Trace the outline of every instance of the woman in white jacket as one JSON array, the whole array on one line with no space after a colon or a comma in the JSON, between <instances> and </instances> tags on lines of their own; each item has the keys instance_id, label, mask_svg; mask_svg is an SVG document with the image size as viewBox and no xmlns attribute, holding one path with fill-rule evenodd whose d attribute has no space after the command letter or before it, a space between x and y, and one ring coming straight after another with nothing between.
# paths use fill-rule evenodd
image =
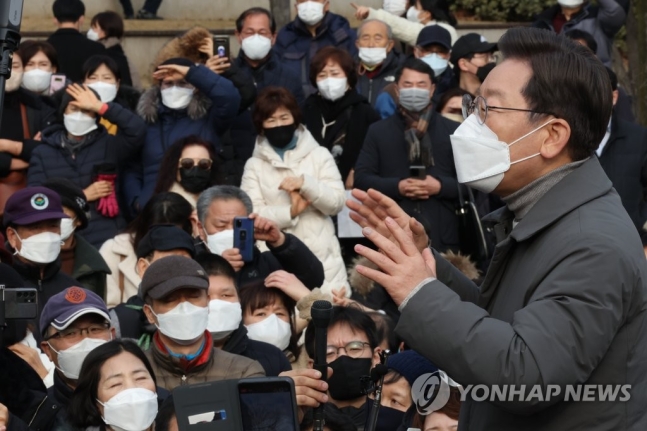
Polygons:
<instances>
[{"instance_id":1,"label":"woman in white jacket","mask_svg":"<svg viewBox=\"0 0 647 431\"><path fill-rule=\"evenodd\" d=\"M347 274L331 217L339 213L344 205L345 197L344 186L339 171L331 154L325 147L321 147L301 122L301 114L296 99L288 90L278 87L268 87L258 95L254 116L254 124L259 134L253 156L246 163L242 180L241 188L250 195L256 213L277 223L280 229L293 234L306 244L324 265L325 279L322 289L327 292L347 285Z\"/></svg>"}]
</instances>

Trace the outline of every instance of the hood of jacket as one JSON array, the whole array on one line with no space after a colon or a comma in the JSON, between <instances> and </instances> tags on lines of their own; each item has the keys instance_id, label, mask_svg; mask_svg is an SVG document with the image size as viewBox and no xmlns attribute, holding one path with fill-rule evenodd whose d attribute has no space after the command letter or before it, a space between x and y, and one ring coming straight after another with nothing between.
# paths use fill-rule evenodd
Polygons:
<instances>
[{"instance_id":1,"label":"hood of jacket","mask_svg":"<svg viewBox=\"0 0 647 431\"><path fill-rule=\"evenodd\" d=\"M203 64L210 58L199 50L204 43L205 38L211 38L212 36L208 29L199 26L195 26L179 36L172 39L161 48L152 64L154 72L160 64L169 59L179 57L186 58L195 63L199 63Z\"/></svg>"},{"instance_id":2,"label":"hood of jacket","mask_svg":"<svg viewBox=\"0 0 647 431\"><path fill-rule=\"evenodd\" d=\"M295 148L286 152L286 158L289 153L289 163L297 163L306 157L314 150L320 146L305 126L301 124L297 127L298 138L297 143ZM286 162L279 156L264 136L260 135L257 138L253 156L277 166L287 166Z\"/></svg>"},{"instance_id":3,"label":"hood of jacket","mask_svg":"<svg viewBox=\"0 0 647 431\"><path fill-rule=\"evenodd\" d=\"M199 120L206 116L212 103L211 100L200 92L195 93L187 108L179 110L174 110L164 106L161 102L161 94L160 89L156 84L142 94L137 105L137 114L145 120L149 124L153 124L157 122L160 116L168 115L171 116L187 116L192 120Z\"/></svg>"}]
</instances>

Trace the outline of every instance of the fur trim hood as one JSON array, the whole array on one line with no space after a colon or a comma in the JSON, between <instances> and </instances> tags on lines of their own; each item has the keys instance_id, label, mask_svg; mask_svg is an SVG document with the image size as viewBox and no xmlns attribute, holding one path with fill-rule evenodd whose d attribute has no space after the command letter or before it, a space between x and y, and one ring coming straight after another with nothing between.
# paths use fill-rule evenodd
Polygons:
<instances>
[{"instance_id":1,"label":"fur trim hood","mask_svg":"<svg viewBox=\"0 0 647 431\"><path fill-rule=\"evenodd\" d=\"M358 273L355 269L357 265L362 265L374 269L380 269L364 257L357 257L352 263L348 271L349 283L353 290L360 295L364 297L368 296L375 286L374 282ZM471 280L476 280L480 277L480 273L477 268L474 262L471 261L468 256L464 256L459 253L449 251L446 253L441 253L441 256L458 269Z\"/></svg>"},{"instance_id":2,"label":"fur trim hood","mask_svg":"<svg viewBox=\"0 0 647 431\"><path fill-rule=\"evenodd\" d=\"M160 113L166 111L173 111L161 104L161 95L159 87L155 85L142 94L137 105L137 114L149 124L155 124L159 118ZM213 102L206 96L197 91L186 109L186 113L189 118L193 120L198 120L204 118L207 114Z\"/></svg>"},{"instance_id":3,"label":"fur trim hood","mask_svg":"<svg viewBox=\"0 0 647 431\"><path fill-rule=\"evenodd\" d=\"M181 35L174 38L161 48L156 57L152 65L154 71L162 63L169 59L179 57L187 58L193 62L203 64L207 61L208 56L200 51L200 48L204 43L205 38L211 38L212 35L207 28L197 26L190 29Z\"/></svg>"}]
</instances>

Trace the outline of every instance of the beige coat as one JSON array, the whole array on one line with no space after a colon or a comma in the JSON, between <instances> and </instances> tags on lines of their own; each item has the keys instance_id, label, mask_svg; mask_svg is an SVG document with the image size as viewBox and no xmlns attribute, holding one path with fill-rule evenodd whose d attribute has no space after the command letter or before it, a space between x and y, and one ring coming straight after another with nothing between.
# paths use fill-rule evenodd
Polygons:
<instances>
[{"instance_id":1,"label":"beige coat","mask_svg":"<svg viewBox=\"0 0 647 431\"><path fill-rule=\"evenodd\" d=\"M132 296L137 294L141 279L136 271L136 267L137 259L131 241L130 234L125 233L116 236L103 244L100 250L101 255L109 266L111 273L107 275L106 294L106 302L109 308L114 307L119 304L125 302Z\"/></svg>"},{"instance_id":2,"label":"beige coat","mask_svg":"<svg viewBox=\"0 0 647 431\"><path fill-rule=\"evenodd\" d=\"M348 286L346 272L331 216L339 214L345 202L345 192L340 173L330 152L318 144L307 129L302 124L297 131L298 137L296 148L287 151L283 160L269 144L265 137L258 136L253 156L246 163L242 180L241 188L248 193L258 214L277 223L279 228L298 237L320 260L324 266L325 278L322 290L329 293L331 288L338 289L343 286ZM289 194L278 187L286 177L297 177L301 175L305 178L300 194L312 203L303 213L293 219L290 214L291 204Z\"/></svg>"}]
</instances>

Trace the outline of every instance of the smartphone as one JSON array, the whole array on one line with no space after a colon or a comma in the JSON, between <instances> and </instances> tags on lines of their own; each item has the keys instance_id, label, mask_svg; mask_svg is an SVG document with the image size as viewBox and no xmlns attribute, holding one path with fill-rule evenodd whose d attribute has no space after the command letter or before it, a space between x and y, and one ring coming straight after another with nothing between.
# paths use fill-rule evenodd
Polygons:
<instances>
[{"instance_id":1,"label":"smartphone","mask_svg":"<svg viewBox=\"0 0 647 431\"><path fill-rule=\"evenodd\" d=\"M236 217L234 220L234 248L238 248L242 256L244 262L249 262L253 261L254 249L254 221L248 218Z\"/></svg>"},{"instance_id":2,"label":"smartphone","mask_svg":"<svg viewBox=\"0 0 647 431\"><path fill-rule=\"evenodd\" d=\"M52 74L50 80L49 95L51 95L55 93L66 86L66 76L63 74Z\"/></svg>"},{"instance_id":3,"label":"smartphone","mask_svg":"<svg viewBox=\"0 0 647 431\"><path fill-rule=\"evenodd\" d=\"M237 389L238 380L225 380L219 381L181 386L173 390L173 396L179 431L242 431L240 413L238 402Z\"/></svg>"},{"instance_id":4,"label":"smartphone","mask_svg":"<svg viewBox=\"0 0 647 431\"><path fill-rule=\"evenodd\" d=\"M238 389L240 408L244 431L263 431L268 430L295 431L299 430L294 382L290 378L274 377L267 378L241 379L238 384Z\"/></svg>"},{"instance_id":5,"label":"smartphone","mask_svg":"<svg viewBox=\"0 0 647 431\"><path fill-rule=\"evenodd\" d=\"M37 292L36 288L4 288L4 286L0 286L0 295L4 295L5 307L5 319L18 319L31 320L37 318L38 312Z\"/></svg>"},{"instance_id":6,"label":"smartphone","mask_svg":"<svg viewBox=\"0 0 647 431\"><path fill-rule=\"evenodd\" d=\"M230 58L230 42L228 37L224 36L213 36L213 45L214 55L217 55L219 57L225 57Z\"/></svg>"},{"instance_id":7,"label":"smartphone","mask_svg":"<svg viewBox=\"0 0 647 431\"><path fill-rule=\"evenodd\" d=\"M417 166L411 166L410 169L410 177L413 178L421 179L425 179L427 175L425 166L415 165Z\"/></svg>"}]
</instances>

